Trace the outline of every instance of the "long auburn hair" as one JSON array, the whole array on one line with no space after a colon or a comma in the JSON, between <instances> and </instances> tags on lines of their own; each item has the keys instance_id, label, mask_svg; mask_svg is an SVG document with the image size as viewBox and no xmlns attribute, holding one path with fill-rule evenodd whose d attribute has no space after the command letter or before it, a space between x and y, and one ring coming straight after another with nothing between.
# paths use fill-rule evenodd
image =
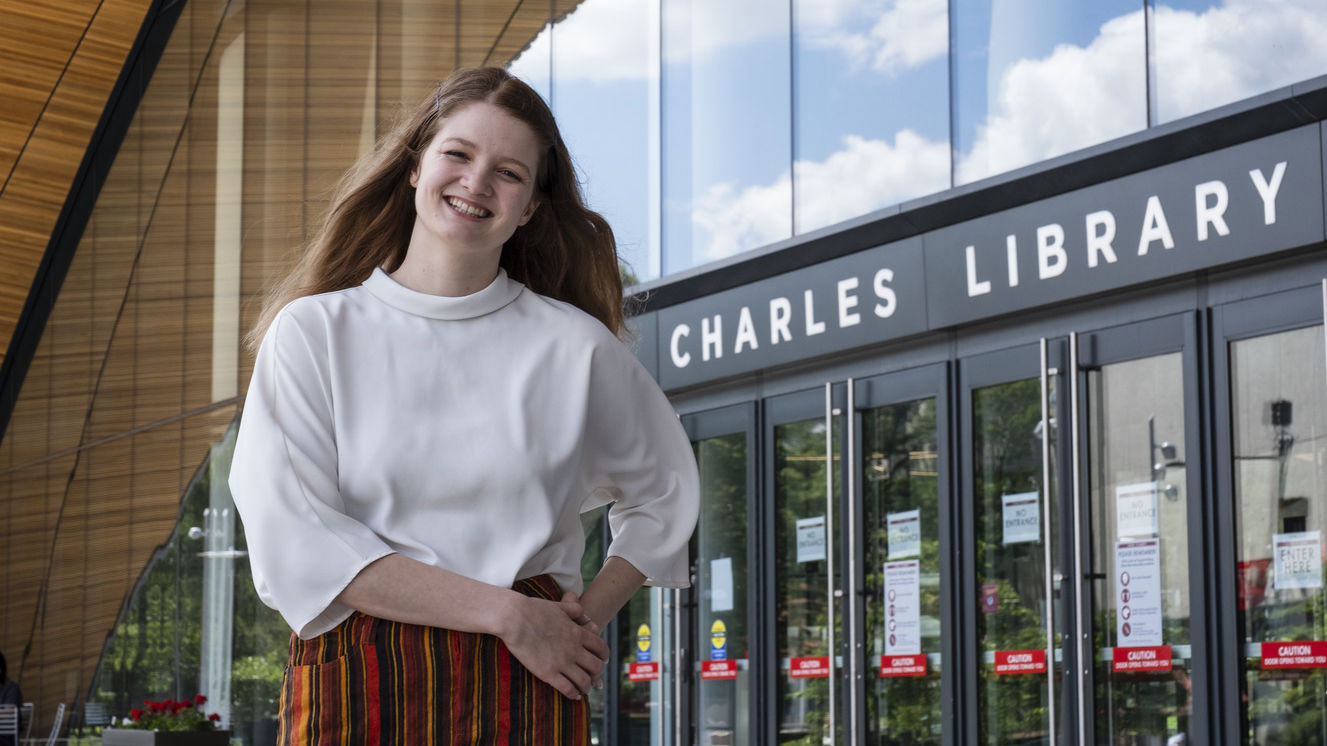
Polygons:
<instances>
[{"instance_id":1,"label":"long auburn hair","mask_svg":"<svg viewBox=\"0 0 1327 746\"><path fill-rule=\"evenodd\" d=\"M323 224L290 273L269 291L256 324L246 337L246 345L254 351L279 310L295 298L349 288L361 284L378 266L391 273L404 261L416 215L410 176L445 118L468 104L484 101L495 105L530 126L540 141L541 155L537 169L534 198L541 203L527 223L518 228L502 248L500 263L510 277L536 292L572 304L598 319L615 334L624 334L623 291L613 231L603 217L585 206L573 165L550 109L535 91L502 68L488 67L457 70L441 83L342 177Z\"/></svg>"}]
</instances>

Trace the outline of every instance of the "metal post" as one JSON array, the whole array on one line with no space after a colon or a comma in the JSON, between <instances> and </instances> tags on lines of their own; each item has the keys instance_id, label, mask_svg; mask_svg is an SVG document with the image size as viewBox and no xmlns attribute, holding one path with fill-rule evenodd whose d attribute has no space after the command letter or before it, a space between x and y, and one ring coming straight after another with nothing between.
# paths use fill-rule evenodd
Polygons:
<instances>
[{"instance_id":1,"label":"metal post","mask_svg":"<svg viewBox=\"0 0 1327 746\"><path fill-rule=\"evenodd\" d=\"M855 540L857 499L855 478L857 466L855 443L856 434L855 421L855 381L850 377L847 381L847 403L846 407L847 429L844 464L848 498L845 516L847 541L846 588L846 623L848 638L847 654L848 684L846 694L849 698L848 743L856 744L858 717L858 683L862 676L860 670L861 646L861 634L857 624L857 602L858 598L856 548Z\"/></svg>"},{"instance_id":2,"label":"metal post","mask_svg":"<svg viewBox=\"0 0 1327 746\"><path fill-rule=\"evenodd\" d=\"M1078 339L1076 333L1069 333L1069 362L1068 373L1071 420L1070 424L1072 448L1071 463L1071 495L1073 510L1073 561L1077 567L1083 561L1082 540L1082 505L1080 483L1080 419L1078 381ZM1089 690L1086 679L1092 675L1091 644L1091 622L1085 618L1084 585L1090 573L1085 573L1083 567L1079 566L1074 583L1076 626L1079 635L1076 646L1079 653L1078 669L1076 679L1077 706L1079 743L1088 743L1087 732L1086 702Z\"/></svg>"},{"instance_id":3,"label":"metal post","mask_svg":"<svg viewBox=\"0 0 1327 746\"><path fill-rule=\"evenodd\" d=\"M832 383L826 382L825 387L826 459L826 512L825 525L826 539L827 613L828 667L829 672L828 687L828 745L833 746L836 742L835 716L836 706L835 689L836 667L834 622L835 618L833 518L833 423Z\"/></svg>"}]
</instances>

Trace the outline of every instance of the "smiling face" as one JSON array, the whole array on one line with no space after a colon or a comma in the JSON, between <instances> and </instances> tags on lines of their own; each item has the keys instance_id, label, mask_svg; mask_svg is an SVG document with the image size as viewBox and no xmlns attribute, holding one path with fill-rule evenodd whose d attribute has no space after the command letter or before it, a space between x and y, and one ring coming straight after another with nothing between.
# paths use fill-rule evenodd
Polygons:
<instances>
[{"instance_id":1,"label":"smiling face","mask_svg":"<svg viewBox=\"0 0 1327 746\"><path fill-rule=\"evenodd\" d=\"M422 153L409 181L415 189L416 219L408 253L441 251L448 260L497 262L502 246L520 226L526 224L538 206L535 196L535 181L541 149L534 130L496 105L479 101L458 109L441 122L437 134Z\"/></svg>"}]
</instances>

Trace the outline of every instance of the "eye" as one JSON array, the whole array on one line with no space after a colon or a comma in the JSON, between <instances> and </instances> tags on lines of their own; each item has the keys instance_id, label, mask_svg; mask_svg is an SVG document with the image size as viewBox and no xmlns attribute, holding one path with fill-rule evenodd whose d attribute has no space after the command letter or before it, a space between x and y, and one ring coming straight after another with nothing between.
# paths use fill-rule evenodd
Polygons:
<instances>
[{"instance_id":1,"label":"eye","mask_svg":"<svg viewBox=\"0 0 1327 746\"><path fill-rule=\"evenodd\" d=\"M522 176L518 173L510 169L500 169L499 172L504 177L516 182L523 182Z\"/></svg>"},{"instance_id":2,"label":"eye","mask_svg":"<svg viewBox=\"0 0 1327 746\"><path fill-rule=\"evenodd\" d=\"M463 151L457 150L448 150L443 152L444 157L459 160L464 160L468 158L467 154Z\"/></svg>"}]
</instances>

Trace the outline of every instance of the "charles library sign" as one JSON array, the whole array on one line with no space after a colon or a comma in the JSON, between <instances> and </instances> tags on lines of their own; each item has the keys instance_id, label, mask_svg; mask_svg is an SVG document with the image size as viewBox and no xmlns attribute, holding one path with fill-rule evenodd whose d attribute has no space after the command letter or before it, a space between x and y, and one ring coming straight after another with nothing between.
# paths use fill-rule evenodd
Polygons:
<instances>
[{"instance_id":1,"label":"charles library sign","mask_svg":"<svg viewBox=\"0 0 1327 746\"><path fill-rule=\"evenodd\" d=\"M1120 288L1323 241L1323 151L1319 125L1306 126L936 230L657 311L642 358L657 365L659 382L668 390Z\"/></svg>"}]
</instances>

